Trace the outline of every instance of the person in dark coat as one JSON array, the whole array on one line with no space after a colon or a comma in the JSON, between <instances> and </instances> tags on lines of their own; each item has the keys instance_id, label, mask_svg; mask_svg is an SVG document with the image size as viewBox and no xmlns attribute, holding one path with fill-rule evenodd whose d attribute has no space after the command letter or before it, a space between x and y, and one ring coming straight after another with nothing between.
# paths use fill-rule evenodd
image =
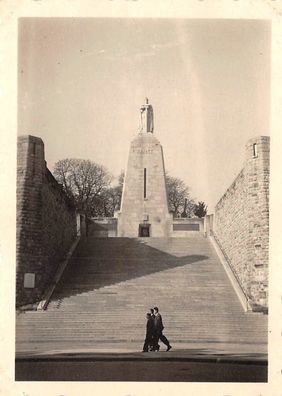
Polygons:
<instances>
[{"instance_id":1,"label":"person in dark coat","mask_svg":"<svg viewBox=\"0 0 282 396\"><path fill-rule=\"evenodd\" d=\"M154 320L150 313L147 313L146 316L147 320L146 329L146 335L143 347L143 352L147 352L149 351L149 347L151 347L153 343L154 327Z\"/></svg>"},{"instance_id":2,"label":"person in dark coat","mask_svg":"<svg viewBox=\"0 0 282 396\"><path fill-rule=\"evenodd\" d=\"M158 340L157 333L155 327L155 318L154 309L152 308L150 309L152 320L153 318L153 332L152 343L150 349L150 351L159 351L160 345L158 344Z\"/></svg>"},{"instance_id":3,"label":"person in dark coat","mask_svg":"<svg viewBox=\"0 0 282 396\"><path fill-rule=\"evenodd\" d=\"M167 350L165 351L169 351L172 348L168 340L163 334L162 331L163 333L164 328L162 320L162 316L160 315L158 307L154 307L154 314L155 316L154 321L154 325L156 337L156 346L158 343L160 339L167 347Z\"/></svg>"}]
</instances>

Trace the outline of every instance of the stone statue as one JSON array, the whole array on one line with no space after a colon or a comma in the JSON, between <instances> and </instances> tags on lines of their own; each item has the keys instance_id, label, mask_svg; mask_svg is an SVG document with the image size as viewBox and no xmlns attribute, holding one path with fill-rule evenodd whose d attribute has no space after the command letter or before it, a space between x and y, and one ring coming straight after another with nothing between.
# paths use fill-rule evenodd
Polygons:
<instances>
[{"instance_id":1,"label":"stone statue","mask_svg":"<svg viewBox=\"0 0 282 396\"><path fill-rule=\"evenodd\" d=\"M149 104L149 102L148 98L145 98L145 104L141 106L140 110L141 116L141 132L142 132L149 133L147 132L153 133L154 127L153 113L153 109L152 105Z\"/></svg>"}]
</instances>

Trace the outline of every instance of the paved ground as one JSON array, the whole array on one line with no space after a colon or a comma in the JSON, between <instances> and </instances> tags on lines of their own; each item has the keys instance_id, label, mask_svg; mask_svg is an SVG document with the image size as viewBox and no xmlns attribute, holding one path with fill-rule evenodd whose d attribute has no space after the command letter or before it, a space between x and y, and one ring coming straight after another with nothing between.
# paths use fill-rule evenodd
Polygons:
<instances>
[{"instance_id":1,"label":"paved ground","mask_svg":"<svg viewBox=\"0 0 282 396\"><path fill-rule=\"evenodd\" d=\"M44 352L36 351L17 353L16 370L16 380L27 381L143 381L200 382L204 381L213 382L267 382L267 353L256 351L262 347L257 345L245 345L245 353L241 344L238 352L238 344L220 345L194 344L175 345L173 349L166 353L164 349L160 352L144 353L140 352L132 345L130 350L125 351L119 345L106 345L110 348L107 350L102 347L76 349L72 348L66 349L55 349Z\"/></svg>"},{"instance_id":2,"label":"paved ground","mask_svg":"<svg viewBox=\"0 0 282 396\"><path fill-rule=\"evenodd\" d=\"M260 362L234 362L198 361L172 361L174 360L163 361L154 358L150 359L149 353L146 357L139 360L115 360L115 361L87 359L65 360L20 360L16 362L16 381L158 381L181 382L267 382L267 364Z\"/></svg>"},{"instance_id":3,"label":"paved ground","mask_svg":"<svg viewBox=\"0 0 282 396\"><path fill-rule=\"evenodd\" d=\"M78 347L74 347L71 343L58 343L57 347L54 347L54 342L41 344L28 342L27 344L21 344L22 350L20 347L16 353L17 358L34 358L43 359L47 358L58 359L69 357L84 358L82 357L95 358L98 356L113 357L111 358L125 357L135 359L140 359L149 356L154 359L158 358L199 359L203 358L216 360L224 358L225 359L240 361L267 361L267 344L248 343L197 343L193 342L189 343L179 343L173 344L172 350L168 353L164 352L166 347L161 344L161 353L140 354L142 348L142 344L133 343L127 344L113 343L104 345L103 343L92 345L88 343L82 344Z\"/></svg>"}]
</instances>

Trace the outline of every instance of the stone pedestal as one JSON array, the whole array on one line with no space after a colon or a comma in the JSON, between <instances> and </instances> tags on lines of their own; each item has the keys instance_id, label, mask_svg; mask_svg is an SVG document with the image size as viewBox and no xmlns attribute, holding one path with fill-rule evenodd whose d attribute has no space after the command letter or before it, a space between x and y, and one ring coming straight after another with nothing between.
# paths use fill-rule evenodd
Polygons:
<instances>
[{"instance_id":1,"label":"stone pedestal","mask_svg":"<svg viewBox=\"0 0 282 396\"><path fill-rule=\"evenodd\" d=\"M131 143L126 174L124 184L121 207L121 210L118 215L118 236L123 237L168 237L170 234L172 219L168 209L163 154L162 147L160 143L151 132L141 132Z\"/></svg>"}]
</instances>

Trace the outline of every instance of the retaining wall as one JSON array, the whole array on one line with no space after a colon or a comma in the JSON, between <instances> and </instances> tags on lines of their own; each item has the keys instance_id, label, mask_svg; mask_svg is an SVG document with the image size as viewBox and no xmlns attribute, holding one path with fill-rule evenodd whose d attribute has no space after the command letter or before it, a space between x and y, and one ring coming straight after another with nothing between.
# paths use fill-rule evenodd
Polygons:
<instances>
[{"instance_id":1,"label":"retaining wall","mask_svg":"<svg viewBox=\"0 0 282 396\"><path fill-rule=\"evenodd\" d=\"M17 190L17 266L16 289L16 305L19 306L34 303L39 301L48 285L54 276L60 262L68 251L77 234L76 212L74 207L60 186L47 168L44 156L44 143L40 138L28 135L18 137Z\"/></svg>"},{"instance_id":2,"label":"retaining wall","mask_svg":"<svg viewBox=\"0 0 282 396\"><path fill-rule=\"evenodd\" d=\"M247 142L245 150L245 162L242 170L217 204L215 208L213 223L213 234L227 259L241 286L253 310L263 310L267 309L268 278L269 221L269 155L270 139L266 135L251 139Z\"/></svg>"}]
</instances>

